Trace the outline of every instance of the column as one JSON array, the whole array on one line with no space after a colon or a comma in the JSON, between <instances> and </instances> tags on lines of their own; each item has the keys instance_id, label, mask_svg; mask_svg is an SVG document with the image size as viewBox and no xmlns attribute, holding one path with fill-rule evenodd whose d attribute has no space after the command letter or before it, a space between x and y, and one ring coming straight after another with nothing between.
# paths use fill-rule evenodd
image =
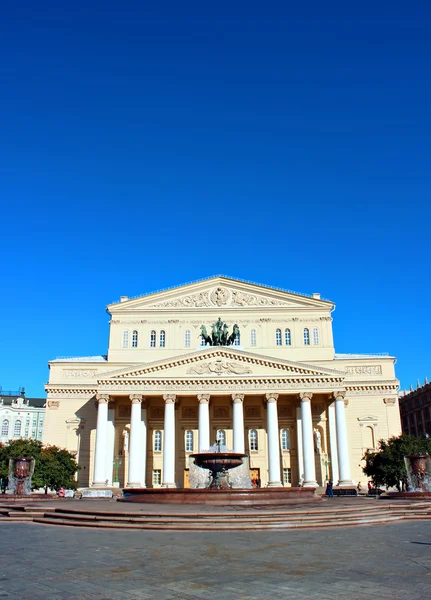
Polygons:
<instances>
[{"instance_id":1,"label":"column","mask_svg":"<svg viewBox=\"0 0 431 600\"><path fill-rule=\"evenodd\" d=\"M243 407L244 395L242 394L234 393L232 394L233 410L233 448L234 452L241 453L245 453L245 448L244 417Z\"/></svg>"},{"instance_id":2,"label":"column","mask_svg":"<svg viewBox=\"0 0 431 600\"><path fill-rule=\"evenodd\" d=\"M169 488L177 488L175 480L175 408L176 396L173 394L168 394L163 396L165 403L164 423L163 446L163 476L162 487Z\"/></svg>"},{"instance_id":3,"label":"column","mask_svg":"<svg viewBox=\"0 0 431 600\"><path fill-rule=\"evenodd\" d=\"M314 450L313 429L311 407L311 402L312 394L309 392L304 392L299 395L301 400L301 412L302 432L303 450L304 472L304 478L303 487L317 487Z\"/></svg>"},{"instance_id":4,"label":"column","mask_svg":"<svg viewBox=\"0 0 431 600\"><path fill-rule=\"evenodd\" d=\"M267 409L267 424L268 446L268 464L269 476L268 487L281 487L282 485L280 475L280 451L279 434L278 419L277 404L278 394L274 393L266 393Z\"/></svg>"},{"instance_id":5,"label":"column","mask_svg":"<svg viewBox=\"0 0 431 600\"><path fill-rule=\"evenodd\" d=\"M343 487L348 487L353 486L350 473L350 463L348 443L347 428L345 413L345 390L334 392L336 421L336 430L339 470L339 479L338 486Z\"/></svg>"},{"instance_id":6,"label":"column","mask_svg":"<svg viewBox=\"0 0 431 600\"><path fill-rule=\"evenodd\" d=\"M199 402L198 439L198 451L202 452L209 449L210 445L210 435L209 412L209 408L210 394L199 394L197 397Z\"/></svg>"},{"instance_id":7,"label":"column","mask_svg":"<svg viewBox=\"0 0 431 600\"><path fill-rule=\"evenodd\" d=\"M298 466L298 484L302 486L304 479L304 466L303 453L302 430L301 409L299 406L296 410L296 418L297 440Z\"/></svg>"},{"instance_id":8,"label":"column","mask_svg":"<svg viewBox=\"0 0 431 600\"><path fill-rule=\"evenodd\" d=\"M141 405L141 444L140 467L140 477L141 487L146 488L146 469L147 447L147 403L144 398Z\"/></svg>"},{"instance_id":9,"label":"column","mask_svg":"<svg viewBox=\"0 0 431 600\"><path fill-rule=\"evenodd\" d=\"M332 481L336 484L339 480L338 455L337 446L336 427L335 404L334 402L329 405L328 410L329 431L330 445L330 453L331 469Z\"/></svg>"},{"instance_id":10,"label":"column","mask_svg":"<svg viewBox=\"0 0 431 600\"><path fill-rule=\"evenodd\" d=\"M98 401L98 407L96 431L96 438L94 464L94 473L92 486L97 487L106 487L106 449L107 431L108 413L109 395L103 394L98 394L96 397Z\"/></svg>"},{"instance_id":11,"label":"column","mask_svg":"<svg viewBox=\"0 0 431 600\"><path fill-rule=\"evenodd\" d=\"M141 411L142 395L138 394L133 394L129 396L132 402L131 409L130 434L129 449L128 478L127 487L141 487L140 476L141 432Z\"/></svg>"}]
</instances>

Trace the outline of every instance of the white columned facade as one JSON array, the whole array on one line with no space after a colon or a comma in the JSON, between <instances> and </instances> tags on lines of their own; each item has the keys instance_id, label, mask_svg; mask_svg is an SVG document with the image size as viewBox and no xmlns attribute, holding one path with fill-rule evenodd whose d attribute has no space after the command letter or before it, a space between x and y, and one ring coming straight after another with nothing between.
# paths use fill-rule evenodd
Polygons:
<instances>
[{"instance_id":1,"label":"white columned facade","mask_svg":"<svg viewBox=\"0 0 431 600\"><path fill-rule=\"evenodd\" d=\"M163 448L163 476L162 487L169 488L177 488L175 480L175 406L176 396L173 394L168 394L163 396L165 402L164 421Z\"/></svg>"},{"instance_id":2,"label":"white columned facade","mask_svg":"<svg viewBox=\"0 0 431 600\"><path fill-rule=\"evenodd\" d=\"M266 393L267 409L267 424L268 446L268 487L281 487L280 454L280 446L278 420L277 404L278 394L274 393Z\"/></svg>"},{"instance_id":3,"label":"white columned facade","mask_svg":"<svg viewBox=\"0 0 431 600\"><path fill-rule=\"evenodd\" d=\"M200 394L197 396L199 404L198 427L198 451L202 452L209 449L210 445L210 431L209 414L209 410L210 394Z\"/></svg>"},{"instance_id":4,"label":"white columned facade","mask_svg":"<svg viewBox=\"0 0 431 600\"><path fill-rule=\"evenodd\" d=\"M312 394L309 392L304 392L300 394L301 404L301 417L302 431L303 451L304 473L304 478L303 487L317 487L314 450L313 427L312 421L311 402Z\"/></svg>"},{"instance_id":5,"label":"white columned facade","mask_svg":"<svg viewBox=\"0 0 431 600\"><path fill-rule=\"evenodd\" d=\"M332 480L334 484L338 483L339 479L338 457L337 442L336 425L335 406L335 402L332 402L328 408L329 433L330 443L330 454L331 468Z\"/></svg>"},{"instance_id":6,"label":"white columned facade","mask_svg":"<svg viewBox=\"0 0 431 600\"><path fill-rule=\"evenodd\" d=\"M350 468L350 462L348 444L347 428L345 412L345 391L334 392L336 421L336 432L338 456L339 478L338 486L343 487L351 487L353 483L351 479Z\"/></svg>"},{"instance_id":7,"label":"white columned facade","mask_svg":"<svg viewBox=\"0 0 431 600\"><path fill-rule=\"evenodd\" d=\"M241 453L245 453L245 443L244 420L244 414L243 407L244 395L236 393L232 394L233 410L233 448L234 452Z\"/></svg>"},{"instance_id":8,"label":"white columned facade","mask_svg":"<svg viewBox=\"0 0 431 600\"><path fill-rule=\"evenodd\" d=\"M141 412L142 395L136 394L130 395L131 403L130 439L129 444L128 484L127 482L127 487L141 487L141 470L140 465L142 440Z\"/></svg>"},{"instance_id":9,"label":"white columned facade","mask_svg":"<svg viewBox=\"0 0 431 600\"><path fill-rule=\"evenodd\" d=\"M94 462L94 473L92 487L106 487L106 447L107 439L108 413L109 395L103 394L97 395L98 405L96 433L95 455Z\"/></svg>"}]
</instances>

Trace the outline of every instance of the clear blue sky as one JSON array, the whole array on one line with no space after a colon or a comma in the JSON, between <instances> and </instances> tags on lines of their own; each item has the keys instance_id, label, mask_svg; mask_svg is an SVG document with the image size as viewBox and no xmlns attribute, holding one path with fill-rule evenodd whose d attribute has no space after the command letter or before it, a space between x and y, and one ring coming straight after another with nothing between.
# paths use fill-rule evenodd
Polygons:
<instances>
[{"instance_id":1,"label":"clear blue sky","mask_svg":"<svg viewBox=\"0 0 431 600\"><path fill-rule=\"evenodd\" d=\"M318 292L335 302L334 325L336 352L389 352L397 357L397 374L403 387L431 375L430 267L431 115L431 8L428 3L265 2L230 3L174 2L23 2L4 4L0 24L0 75L1 310L0 383L4 390L24 386L29 396L43 395L48 375L47 361L59 355L101 354L107 351L108 319L104 306L124 295L133 296L219 273L306 293Z\"/></svg>"}]
</instances>

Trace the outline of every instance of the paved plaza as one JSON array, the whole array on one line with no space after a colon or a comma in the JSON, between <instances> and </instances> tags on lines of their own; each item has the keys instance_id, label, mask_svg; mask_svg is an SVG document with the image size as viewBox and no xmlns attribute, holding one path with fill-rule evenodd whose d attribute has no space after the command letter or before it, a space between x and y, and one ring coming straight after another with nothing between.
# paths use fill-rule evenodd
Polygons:
<instances>
[{"instance_id":1,"label":"paved plaza","mask_svg":"<svg viewBox=\"0 0 431 600\"><path fill-rule=\"evenodd\" d=\"M94 530L21 523L1 523L2 552L0 556L0 598L29 600L92 599L96 600L181 599L185 600L213 598L243 600L259 598L266 599L320 599L346 598L350 600L387 599L429 600L431 596L431 522L409 521L371 527L273 532L180 533L112 530Z\"/></svg>"}]
</instances>

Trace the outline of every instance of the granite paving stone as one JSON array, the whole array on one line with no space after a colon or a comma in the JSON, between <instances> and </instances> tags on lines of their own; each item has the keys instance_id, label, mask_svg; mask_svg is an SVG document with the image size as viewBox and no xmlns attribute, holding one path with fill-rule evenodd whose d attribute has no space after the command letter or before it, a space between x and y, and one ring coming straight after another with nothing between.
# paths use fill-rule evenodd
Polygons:
<instances>
[{"instance_id":1,"label":"granite paving stone","mask_svg":"<svg viewBox=\"0 0 431 600\"><path fill-rule=\"evenodd\" d=\"M196 600L217 598L223 600L285 599L320 600L346 599L353 600L429 600L431 596L431 523L427 521L405 521L376 526L278 531L173 532L153 531L95 530L14 522L0 524L3 547L0 556L0 600L64 600Z\"/></svg>"}]
</instances>

